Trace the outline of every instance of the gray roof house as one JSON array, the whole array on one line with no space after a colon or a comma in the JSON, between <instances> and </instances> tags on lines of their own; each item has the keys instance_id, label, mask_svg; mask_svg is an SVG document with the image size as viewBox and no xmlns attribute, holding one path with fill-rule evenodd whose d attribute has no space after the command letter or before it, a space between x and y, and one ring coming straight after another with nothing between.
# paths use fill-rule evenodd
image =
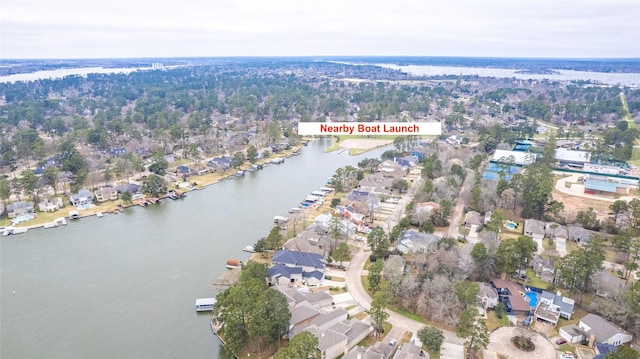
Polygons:
<instances>
[{"instance_id":1,"label":"gray roof house","mask_svg":"<svg viewBox=\"0 0 640 359\"><path fill-rule=\"evenodd\" d=\"M7 209L8 218L12 219L13 218L22 216L27 215L34 215L34 203L30 201L21 201L19 202L15 202L8 205L6 211Z\"/></svg>"},{"instance_id":2,"label":"gray roof house","mask_svg":"<svg viewBox=\"0 0 640 359\"><path fill-rule=\"evenodd\" d=\"M532 268L535 273L537 277L541 278L544 281L548 283L553 283L555 276L555 267L554 260L549 258L543 258L536 255L533 259L531 263Z\"/></svg>"},{"instance_id":3,"label":"gray roof house","mask_svg":"<svg viewBox=\"0 0 640 359\"><path fill-rule=\"evenodd\" d=\"M572 241L580 243L581 241L585 241L588 240L592 233L592 232L580 226L570 225L568 225L568 239L572 240Z\"/></svg>"},{"instance_id":4,"label":"gray roof house","mask_svg":"<svg viewBox=\"0 0 640 359\"><path fill-rule=\"evenodd\" d=\"M70 196L70 200L73 206L84 206L88 205L93 204L93 194L89 191L84 188L79 190L77 194L73 194Z\"/></svg>"},{"instance_id":5,"label":"gray roof house","mask_svg":"<svg viewBox=\"0 0 640 359\"><path fill-rule=\"evenodd\" d=\"M307 302L303 302L298 304L294 307L290 309L291 317L289 321L289 336L292 337L297 334L301 332L310 325L313 320L319 316L321 312L317 308L311 304Z\"/></svg>"},{"instance_id":6,"label":"gray roof house","mask_svg":"<svg viewBox=\"0 0 640 359\"><path fill-rule=\"evenodd\" d=\"M567 227L561 225L554 222L549 222L545 223L545 236L548 238L561 238L568 239L568 234Z\"/></svg>"},{"instance_id":7,"label":"gray roof house","mask_svg":"<svg viewBox=\"0 0 640 359\"><path fill-rule=\"evenodd\" d=\"M283 244L283 249L294 251L313 253L321 255L325 258L328 256L331 245L331 241L325 233L325 230L318 225L314 224L306 228L295 237L292 238Z\"/></svg>"},{"instance_id":8,"label":"gray roof house","mask_svg":"<svg viewBox=\"0 0 640 359\"><path fill-rule=\"evenodd\" d=\"M118 199L118 191L116 188L110 187L105 187L95 191L95 196L98 202L112 201Z\"/></svg>"},{"instance_id":9,"label":"gray roof house","mask_svg":"<svg viewBox=\"0 0 640 359\"><path fill-rule=\"evenodd\" d=\"M596 291L596 295L610 299L618 298L620 294L624 291L625 287L624 283L616 276L607 271L601 271L592 275L591 279L592 285Z\"/></svg>"},{"instance_id":10,"label":"gray roof house","mask_svg":"<svg viewBox=\"0 0 640 359\"><path fill-rule=\"evenodd\" d=\"M415 252L422 252L426 253L434 251L437 249L437 244L440 239L438 236L431 234L409 230L403 231L402 237L398 240L397 244L397 248L400 252L404 253Z\"/></svg>"},{"instance_id":11,"label":"gray roof house","mask_svg":"<svg viewBox=\"0 0 640 359\"><path fill-rule=\"evenodd\" d=\"M358 346L350 350L347 354L343 356L343 359L385 359L390 358L395 348L381 342L376 342L372 347L366 348ZM424 357L427 359L429 357Z\"/></svg>"},{"instance_id":12,"label":"gray roof house","mask_svg":"<svg viewBox=\"0 0 640 359\"><path fill-rule=\"evenodd\" d=\"M272 285L299 284L305 284L309 286L319 286L322 279L325 266L324 256L320 254L294 251L284 249L276 252L272 259L272 265L268 270L268 277L267 281Z\"/></svg>"},{"instance_id":13,"label":"gray roof house","mask_svg":"<svg viewBox=\"0 0 640 359\"><path fill-rule=\"evenodd\" d=\"M617 346L630 342L633 338L631 334L611 323L600 316L593 314L588 314L581 319L578 325L585 333L588 339L591 335L595 335L595 343L605 343Z\"/></svg>"},{"instance_id":14,"label":"gray roof house","mask_svg":"<svg viewBox=\"0 0 640 359\"><path fill-rule=\"evenodd\" d=\"M547 291L543 291L540 296L538 302L535 312L535 316L539 319L555 324L557 324L559 318L570 319L574 309L575 303L574 299L563 297L559 292L555 294Z\"/></svg>"},{"instance_id":15,"label":"gray roof house","mask_svg":"<svg viewBox=\"0 0 640 359\"><path fill-rule=\"evenodd\" d=\"M392 359L425 359L423 358L429 359L430 355L424 351L419 347L413 344L409 343L405 343L397 350Z\"/></svg>"},{"instance_id":16,"label":"gray roof house","mask_svg":"<svg viewBox=\"0 0 640 359\"><path fill-rule=\"evenodd\" d=\"M524 227L524 235L528 236L534 239L541 239L545 237L546 232L545 227L545 222L533 219L526 219Z\"/></svg>"},{"instance_id":17,"label":"gray roof house","mask_svg":"<svg viewBox=\"0 0 640 359\"><path fill-rule=\"evenodd\" d=\"M289 250L278 250L271 259L272 264L283 264L292 267L301 267L305 271L324 270L325 266L325 261L322 255L313 253L293 251Z\"/></svg>"},{"instance_id":18,"label":"gray roof house","mask_svg":"<svg viewBox=\"0 0 640 359\"><path fill-rule=\"evenodd\" d=\"M484 223L484 216L483 216L479 213L475 211L470 211L466 213L464 223L465 227L470 228L472 228L472 226L477 226L475 227L480 228Z\"/></svg>"},{"instance_id":19,"label":"gray roof house","mask_svg":"<svg viewBox=\"0 0 640 359\"><path fill-rule=\"evenodd\" d=\"M482 306L485 310L488 308L494 308L498 304L499 300L499 296L495 288L485 283L479 283L479 292L477 296L478 300Z\"/></svg>"}]
</instances>

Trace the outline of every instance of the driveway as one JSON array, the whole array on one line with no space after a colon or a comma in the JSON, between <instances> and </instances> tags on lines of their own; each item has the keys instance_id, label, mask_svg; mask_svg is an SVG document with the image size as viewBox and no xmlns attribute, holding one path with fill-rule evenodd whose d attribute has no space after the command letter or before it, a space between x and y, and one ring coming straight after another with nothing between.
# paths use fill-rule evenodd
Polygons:
<instances>
[{"instance_id":1,"label":"driveway","mask_svg":"<svg viewBox=\"0 0 640 359\"><path fill-rule=\"evenodd\" d=\"M557 251L560 257L563 257L567 255L566 243L566 239L564 238L555 238L556 251Z\"/></svg>"},{"instance_id":2,"label":"driveway","mask_svg":"<svg viewBox=\"0 0 640 359\"><path fill-rule=\"evenodd\" d=\"M525 352L518 349L511 343L510 339L516 335L516 327L502 327L495 330L490 336L490 342L487 348L488 351L494 352L505 356L509 358L530 359L557 358L557 353L552 343L543 336L538 333L533 333L535 348L533 352Z\"/></svg>"},{"instance_id":3,"label":"driveway","mask_svg":"<svg viewBox=\"0 0 640 359\"><path fill-rule=\"evenodd\" d=\"M464 349L463 345L444 342L441 347L440 356L441 359L464 359Z\"/></svg>"}]
</instances>

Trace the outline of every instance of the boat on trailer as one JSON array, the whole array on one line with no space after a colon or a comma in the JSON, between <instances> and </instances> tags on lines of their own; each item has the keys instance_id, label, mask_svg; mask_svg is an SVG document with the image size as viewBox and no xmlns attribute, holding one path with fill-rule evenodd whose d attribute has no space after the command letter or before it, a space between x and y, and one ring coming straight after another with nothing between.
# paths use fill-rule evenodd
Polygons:
<instances>
[{"instance_id":1,"label":"boat on trailer","mask_svg":"<svg viewBox=\"0 0 640 359\"><path fill-rule=\"evenodd\" d=\"M250 245L245 246L243 249L243 251L251 253L255 253L255 249L254 245L248 244Z\"/></svg>"}]
</instances>

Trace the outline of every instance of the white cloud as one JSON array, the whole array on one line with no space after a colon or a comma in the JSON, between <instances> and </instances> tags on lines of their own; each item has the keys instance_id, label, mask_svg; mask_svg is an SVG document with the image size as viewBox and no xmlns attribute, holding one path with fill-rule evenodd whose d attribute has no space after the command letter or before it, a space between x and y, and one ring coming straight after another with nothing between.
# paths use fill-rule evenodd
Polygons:
<instances>
[{"instance_id":1,"label":"white cloud","mask_svg":"<svg viewBox=\"0 0 640 359\"><path fill-rule=\"evenodd\" d=\"M437 2L404 0L391 1L335 0L316 1L282 0L263 1L257 0L185 0L181 1L91 0L3 0L0 13L1 29L0 56L9 58L44 57L210 56L263 55L423 55L585 57L640 57L640 3L636 0L538 0L524 1L502 0L458 0Z\"/></svg>"}]
</instances>

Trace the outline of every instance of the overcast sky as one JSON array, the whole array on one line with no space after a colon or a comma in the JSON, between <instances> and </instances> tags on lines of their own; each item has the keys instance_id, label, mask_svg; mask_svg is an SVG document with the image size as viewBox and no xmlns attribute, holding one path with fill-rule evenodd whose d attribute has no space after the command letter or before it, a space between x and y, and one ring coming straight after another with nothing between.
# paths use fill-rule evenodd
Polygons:
<instances>
[{"instance_id":1,"label":"overcast sky","mask_svg":"<svg viewBox=\"0 0 640 359\"><path fill-rule=\"evenodd\" d=\"M283 56L332 55L550 57L640 57L640 0L365 0L35 0L0 0L0 58L81 58L126 57L239 56Z\"/></svg>"}]
</instances>

